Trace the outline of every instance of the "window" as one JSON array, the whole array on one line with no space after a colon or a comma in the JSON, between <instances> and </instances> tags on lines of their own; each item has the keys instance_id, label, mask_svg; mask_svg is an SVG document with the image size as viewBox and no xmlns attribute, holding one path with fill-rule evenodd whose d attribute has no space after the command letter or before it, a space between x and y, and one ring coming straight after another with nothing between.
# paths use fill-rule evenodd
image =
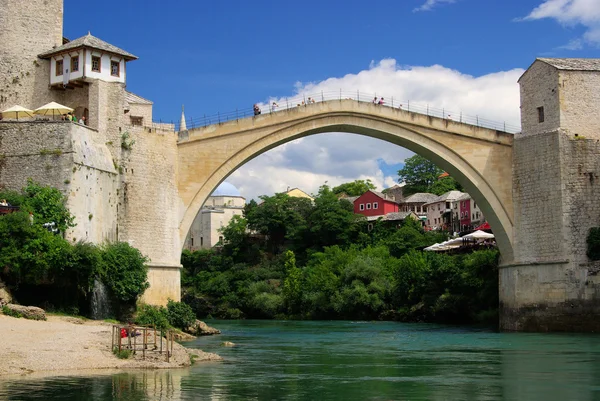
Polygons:
<instances>
[{"instance_id":1,"label":"window","mask_svg":"<svg viewBox=\"0 0 600 401\"><path fill-rule=\"evenodd\" d=\"M111 60L111 75L117 77L121 76L120 75L120 62Z\"/></svg>"},{"instance_id":2,"label":"window","mask_svg":"<svg viewBox=\"0 0 600 401\"><path fill-rule=\"evenodd\" d=\"M537 108L538 116L538 121L539 123L543 123L545 118L544 117L544 107L542 106Z\"/></svg>"},{"instance_id":3,"label":"window","mask_svg":"<svg viewBox=\"0 0 600 401\"><path fill-rule=\"evenodd\" d=\"M378 209L378 202L373 202L373 209Z\"/></svg>"},{"instance_id":4,"label":"window","mask_svg":"<svg viewBox=\"0 0 600 401\"><path fill-rule=\"evenodd\" d=\"M57 60L56 63L56 76L62 76L63 74L63 60Z\"/></svg>"},{"instance_id":5,"label":"window","mask_svg":"<svg viewBox=\"0 0 600 401\"><path fill-rule=\"evenodd\" d=\"M439 212L440 208L440 204L437 205L437 209Z\"/></svg>"},{"instance_id":6,"label":"window","mask_svg":"<svg viewBox=\"0 0 600 401\"><path fill-rule=\"evenodd\" d=\"M367 210L371 209L371 203L367 203L366 206Z\"/></svg>"},{"instance_id":7,"label":"window","mask_svg":"<svg viewBox=\"0 0 600 401\"><path fill-rule=\"evenodd\" d=\"M373 230L373 225L372 223L368 223L368 226L367 227L369 232Z\"/></svg>"},{"instance_id":8,"label":"window","mask_svg":"<svg viewBox=\"0 0 600 401\"><path fill-rule=\"evenodd\" d=\"M192 248L194 245L194 238L192 237L190 237L191 243Z\"/></svg>"},{"instance_id":9,"label":"window","mask_svg":"<svg viewBox=\"0 0 600 401\"><path fill-rule=\"evenodd\" d=\"M451 206L450 202L446 202L446 209L450 209L451 207Z\"/></svg>"},{"instance_id":10,"label":"window","mask_svg":"<svg viewBox=\"0 0 600 401\"><path fill-rule=\"evenodd\" d=\"M71 72L75 72L79 70L79 56L77 55L76 57L72 57L71 60Z\"/></svg>"},{"instance_id":11,"label":"window","mask_svg":"<svg viewBox=\"0 0 600 401\"><path fill-rule=\"evenodd\" d=\"M203 237L200 237L200 246L203 246Z\"/></svg>"},{"instance_id":12,"label":"window","mask_svg":"<svg viewBox=\"0 0 600 401\"><path fill-rule=\"evenodd\" d=\"M101 58L97 56L92 56L92 68L91 68L93 72L101 72Z\"/></svg>"},{"instance_id":13,"label":"window","mask_svg":"<svg viewBox=\"0 0 600 401\"><path fill-rule=\"evenodd\" d=\"M142 126L143 124L143 117L131 116L130 115L131 125L136 126ZM214 205L214 199L213 201L213 207Z\"/></svg>"},{"instance_id":14,"label":"window","mask_svg":"<svg viewBox=\"0 0 600 401\"><path fill-rule=\"evenodd\" d=\"M364 208L364 204L360 204L359 206L359 210L362 210L360 211L364 210L365 206Z\"/></svg>"},{"instance_id":15,"label":"window","mask_svg":"<svg viewBox=\"0 0 600 401\"><path fill-rule=\"evenodd\" d=\"M223 241L223 236L219 236L219 243L221 243L222 245Z\"/></svg>"}]
</instances>

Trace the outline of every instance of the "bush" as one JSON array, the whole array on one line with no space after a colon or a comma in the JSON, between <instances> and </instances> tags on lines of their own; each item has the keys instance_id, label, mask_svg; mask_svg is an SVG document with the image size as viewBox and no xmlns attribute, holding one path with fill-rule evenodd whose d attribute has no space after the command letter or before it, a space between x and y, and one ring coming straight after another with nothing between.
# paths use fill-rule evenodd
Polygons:
<instances>
[{"instance_id":1,"label":"bush","mask_svg":"<svg viewBox=\"0 0 600 401\"><path fill-rule=\"evenodd\" d=\"M102 251L99 269L100 277L101 281L108 287L117 300L124 302L131 302L136 300L149 286L147 279L147 268L145 265L147 258L142 255L138 249L131 247L128 243L122 242L108 244L103 246Z\"/></svg>"},{"instance_id":2,"label":"bush","mask_svg":"<svg viewBox=\"0 0 600 401\"><path fill-rule=\"evenodd\" d=\"M121 349L120 352L116 347L114 350L113 348L113 353L120 359L126 359L130 358L132 354L132 350L125 349Z\"/></svg>"},{"instance_id":3,"label":"bush","mask_svg":"<svg viewBox=\"0 0 600 401\"><path fill-rule=\"evenodd\" d=\"M191 326L196 320L196 316L190 306L182 302L176 302L169 299L167 305L167 316L169 324L174 327L184 330Z\"/></svg>"},{"instance_id":4,"label":"bush","mask_svg":"<svg viewBox=\"0 0 600 401\"><path fill-rule=\"evenodd\" d=\"M154 306L150 305L142 304L138 309L135 320L136 324L143 325L154 325L157 329L164 330L169 328L169 323L167 311L164 307L160 306Z\"/></svg>"},{"instance_id":5,"label":"bush","mask_svg":"<svg viewBox=\"0 0 600 401\"><path fill-rule=\"evenodd\" d=\"M2 313L7 316L15 317L16 318L20 318L24 316L20 313L11 309L6 306L3 306L2 309Z\"/></svg>"}]
</instances>

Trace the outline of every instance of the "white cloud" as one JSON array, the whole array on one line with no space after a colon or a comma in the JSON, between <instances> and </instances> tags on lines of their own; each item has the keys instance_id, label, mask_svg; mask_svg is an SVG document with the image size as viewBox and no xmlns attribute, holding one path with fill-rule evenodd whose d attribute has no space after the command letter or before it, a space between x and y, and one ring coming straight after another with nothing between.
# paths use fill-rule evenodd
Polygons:
<instances>
[{"instance_id":1,"label":"white cloud","mask_svg":"<svg viewBox=\"0 0 600 401\"><path fill-rule=\"evenodd\" d=\"M444 3L455 3L456 0L426 0L424 4L417 8L413 9L413 12L425 11L429 11L439 4Z\"/></svg>"},{"instance_id":2,"label":"white cloud","mask_svg":"<svg viewBox=\"0 0 600 401\"><path fill-rule=\"evenodd\" d=\"M389 104L394 97L395 104L406 103L409 98L412 104L428 104L447 111L457 118L461 110L466 114L483 116L489 120L503 121L516 126L520 125L518 79L524 70L516 69L475 77L438 65L426 67L420 66L402 66L394 59L385 59L360 72L313 83L297 83L294 90L290 90L290 96L310 97L322 93L339 93L340 89L372 98L374 93L384 97ZM389 165L399 163L412 155L410 151L383 141L354 134L330 133L301 138L266 152L235 171L227 180L238 188L248 200L261 195L284 191L289 187L297 187L309 193L315 193L326 180L332 186L357 179L371 179L380 190L395 183L396 175L384 175L378 161L384 162ZM276 98L279 105L285 104L285 98ZM265 108L274 99L270 99L263 104Z\"/></svg>"},{"instance_id":3,"label":"white cloud","mask_svg":"<svg viewBox=\"0 0 600 401\"><path fill-rule=\"evenodd\" d=\"M536 20L548 18L554 19L565 26L582 25L587 29L582 39L586 42L600 47L600 5L598 0L545 0L542 4L532 10L530 14L520 20ZM581 39L574 39L568 44L560 47L564 49L577 50L581 49L582 45Z\"/></svg>"}]
</instances>

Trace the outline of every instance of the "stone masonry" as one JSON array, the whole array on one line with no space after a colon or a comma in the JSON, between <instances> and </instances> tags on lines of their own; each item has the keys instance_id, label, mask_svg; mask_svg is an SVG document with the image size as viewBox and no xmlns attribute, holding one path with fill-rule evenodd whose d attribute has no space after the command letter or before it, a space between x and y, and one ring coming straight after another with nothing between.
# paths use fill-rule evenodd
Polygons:
<instances>
[{"instance_id":1,"label":"stone masonry","mask_svg":"<svg viewBox=\"0 0 600 401\"><path fill-rule=\"evenodd\" d=\"M598 180L600 168L600 123L596 111L600 105L600 63L596 60L562 59L542 59L536 61L520 80L523 134L515 136L513 166L513 197L515 209L514 261L501 266L500 274L501 328L505 330L532 331L600 331L600 263L591 261L586 256L586 239L590 228L600 226L600 186ZM544 121L540 121L538 108L544 107Z\"/></svg>"}]
</instances>

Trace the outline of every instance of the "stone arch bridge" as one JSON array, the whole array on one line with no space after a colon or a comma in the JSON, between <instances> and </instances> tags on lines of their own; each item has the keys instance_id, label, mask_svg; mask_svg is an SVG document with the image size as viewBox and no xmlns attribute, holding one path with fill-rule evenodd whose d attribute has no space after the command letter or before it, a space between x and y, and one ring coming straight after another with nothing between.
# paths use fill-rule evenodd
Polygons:
<instances>
[{"instance_id":1,"label":"stone arch bridge","mask_svg":"<svg viewBox=\"0 0 600 401\"><path fill-rule=\"evenodd\" d=\"M343 132L359 134L383 140L408 149L433 161L457 180L476 201L493 228L503 260L510 261L513 256L513 216L512 181L513 135L508 133L399 109L350 100L333 100L296 107L280 111L184 131L180 133L178 144L178 190L185 209L179 228L180 239L183 243L193 221L206 199L218 185L243 164L268 150L295 139L316 134L330 132Z\"/></svg>"}]
</instances>

